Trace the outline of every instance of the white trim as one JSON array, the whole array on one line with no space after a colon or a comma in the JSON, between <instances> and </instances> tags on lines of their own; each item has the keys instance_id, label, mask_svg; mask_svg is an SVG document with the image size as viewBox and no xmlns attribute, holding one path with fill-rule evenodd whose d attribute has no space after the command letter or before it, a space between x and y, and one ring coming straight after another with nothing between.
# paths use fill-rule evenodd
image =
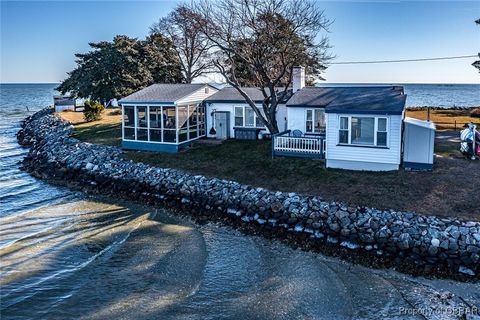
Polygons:
<instances>
[{"instance_id":1,"label":"white trim","mask_svg":"<svg viewBox=\"0 0 480 320\"><path fill-rule=\"evenodd\" d=\"M124 140L124 127L125 129L124 123L125 125L124 120L124 107L123 105L121 106L122 110L122 140Z\"/></svg>"},{"instance_id":2,"label":"white trim","mask_svg":"<svg viewBox=\"0 0 480 320\"><path fill-rule=\"evenodd\" d=\"M159 103L150 103L146 102L142 103L130 102L132 103L124 102L126 103L121 103L122 107L123 105L128 106L169 106L174 107L175 105L176 104L171 102Z\"/></svg>"},{"instance_id":3,"label":"white trim","mask_svg":"<svg viewBox=\"0 0 480 320\"><path fill-rule=\"evenodd\" d=\"M326 129L326 118L325 109L323 108L304 108L304 131L305 133L314 134L318 134L321 132L315 132L315 115L316 111L324 112L323 113L324 125L325 131ZM307 113L308 111L312 111L312 121L311 119L312 125L312 131L307 131Z\"/></svg>"},{"instance_id":4,"label":"white trim","mask_svg":"<svg viewBox=\"0 0 480 320\"><path fill-rule=\"evenodd\" d=\"M138 123L137 120L138 122L137 106L134 106L134 124L135 122L134 131L135 141L138 141L137 134Z\"/></svg>"},{"instance_id":5,"label":"white trim","mask_svg":"<svg viewBox=\"0 0 480 320\"><path fill-rule=\"evenodd\" d=\"M337 117L338 126L337 131L337 145L342 146L352 146L367 147L390 148L390 117L382 115L378 116L379 115L349 115L339 114ZM352 124L352 118L374 118L374 139L373 144L354 144L351 142ZM377 132L386 132L387 135L386 140L386 146L381 146L377 145ZM378 131L378 119L386 119L386 131ZM340 142L340 131L348 131L348 143L344 143ZM341 118L348 118L348 130L341 129Z\"/></svg>"},{"instance_id":6,"label":"white trim","mask_svg":"<svg viewBox=\"0 0 480 320\"><path fill-rule=\"evenodd\" d=\"M178 145L196 140L200 138L205 137L205 135L200 135L202 136L199 136L190 140L186 140L181 142L182 143L166 142L150 141L138 140L124 139L124 141L135 142L144 143L161 144L165 144Z\"/></svg>"},{"instance_id":7,"label":"white trim","mask_svg":"<svg viewBox=\"0 0 480 320\"><path fill-rule=\"evenodd\" d=\"M266 126L258 126L257 121L258 116L257 115L255 111L250 105L244 105L240 106L238 105L234 105L233 108L233 117L234 123L233 127L249 128L258 129L266 129ZM251 109L253 113L253 121L254 125L252 126L246 126L246 115L247 107ZM236 115L235 110L237 108L242 108L242 125L240 126L236 125L235 122Z\"/></svg>"},{"instance_id":8,"label":"white trim","mask_svg":"<svg viewBox=\"0 0 480 320\"><path fill-rule=\"evenodd\" d=\"M146 109L146 113L147 129L147 141L150 141L150 106L147 106Z\"/></svg>"}]
</instances>

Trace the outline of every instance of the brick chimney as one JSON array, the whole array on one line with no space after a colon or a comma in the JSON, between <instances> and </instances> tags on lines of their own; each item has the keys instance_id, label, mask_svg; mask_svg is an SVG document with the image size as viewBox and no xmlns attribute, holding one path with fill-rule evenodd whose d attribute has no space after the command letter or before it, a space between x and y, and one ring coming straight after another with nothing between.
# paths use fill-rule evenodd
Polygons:
<instances>
[{"instance_id":1,"label":"brick chimney","mask_svg":"<svg viewBox=\"0 0 480 320\"><path fill-rule=\"evenodd\" d=\"M305 87L305 68L302 66L295 66L297 67L293 67L292 78L293 89L293 93Z\"/></svg>"}]
</instances>

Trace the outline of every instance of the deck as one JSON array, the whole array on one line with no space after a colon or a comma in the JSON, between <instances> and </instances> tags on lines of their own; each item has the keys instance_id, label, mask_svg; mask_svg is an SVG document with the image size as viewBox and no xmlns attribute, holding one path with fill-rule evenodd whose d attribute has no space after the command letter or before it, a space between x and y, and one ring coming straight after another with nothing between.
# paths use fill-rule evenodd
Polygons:
<instances>
[{"instance_id":1,"label":"deck","mask_svg":"<svg viewBox=\"0 0 480 320\"><path fill-rule=\"evenodd\" d=\"M281 156L303 157L324 159L325 155L325 135L311 135L293 136L291 130L287 130L272 136L272 157Z\"/></svg>"}]
</instances>

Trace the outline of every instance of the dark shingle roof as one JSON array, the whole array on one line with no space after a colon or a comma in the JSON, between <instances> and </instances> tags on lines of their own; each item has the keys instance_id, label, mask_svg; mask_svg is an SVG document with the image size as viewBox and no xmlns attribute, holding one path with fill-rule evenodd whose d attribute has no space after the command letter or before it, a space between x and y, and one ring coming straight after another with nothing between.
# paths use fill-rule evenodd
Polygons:
<instances>
[{"instance_id":1,"label":"dark shingle roof","mask_svg":"<svg viewBox=\"0 0 480 320\"><path fill-rule=\"evenodd\" d=\"M397 86L375 86L365 87L367 86L357 87L353 86L351 87L306 87L295 93L287 103L287 107L316 107L325 108L325 112L330 113L348 113L369 114L373 113L382 114L400 114L404 111L406 96L403 92L403 87Z\"/></svg>"},{"instance_id":2,"label":"dark shingle roof","mask_svg":"<svg viewBox=\"0 0 480 320\"><path fill-rule=\"evenodd\" d=\"M207 98L205 101L210 102L245 102L245 100L241 94L240 94L236 88L232 87L224 87L224 88ZM263 102L264 98L262 92L259 88L255 87L242 87L242 90L255 102L259 103ZM278 88L279 92L282 93L284 88Z\"/></svg>"},{"instance_id":3,"label":"dark shingle roof","mask_svg":"<svg viewBox=\"0 0 480 320\"><path fill-rule=\"evenodd\" d=\"M154 84L149 86L126 97L122 98L119 102L170 102L172 103L182 98L191 94L207 85L205 84Z\"/></svg>"}]
</instances>

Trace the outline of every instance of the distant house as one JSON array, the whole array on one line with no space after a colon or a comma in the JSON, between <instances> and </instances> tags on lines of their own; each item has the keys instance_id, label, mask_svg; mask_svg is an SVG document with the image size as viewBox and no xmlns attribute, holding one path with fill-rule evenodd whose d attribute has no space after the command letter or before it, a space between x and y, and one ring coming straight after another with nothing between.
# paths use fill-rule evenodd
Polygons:
<instances>
[{"instance_id":1,"label":"distant house","mask_svg":"<svg viewBox=\"0 0 480 320\"><path fill-rule=\"evenodd\" d=\"M75 111L76 101L75 97L71 96L57 95L58 96L54 96L54 104L55 112L60 112L68 110L73 111Z\"/></svg>"},{"instance_id":2,"label":"distant house","mask_svg":"<svg viewBox=\"0 0 480 320\"><path fill-rule=\"evenodd\" d=\"M171 152L175 152L188 145L193 141L205 136L206 132L206 124L205 109L203 101L219 90L207 84L154 84L120 100L119 103L122 107L122 147L126 149Z\"/></svg>"},{"instance_id":3,"label":"distant house","mask_svg":"<svg viewBox=\"0 0 480 320\"><path fill-rule=\"evenodd\" d=\"M278 107L276 118L278 127L281 132L272 136L272 155L306 157L325 159L326 167L356 170L371 170L378 171L397 170L402 162L403 139L402 135L405 112L406 96L401 86L305 87L305 75L303 67L296 67L293 76L293 88L288 90ZM220 90L205 84L155 84L118 101L123 111L122 139L124 148L143 150L175 152L193 141L202 137L219 139L255 139L269 134L268 129L235 88L227 87ZM260 110L264 98L262 92L257 88L243 88ZM433 153L433 148L425 148L426 152ZM431 159L431 155L426 155L426 159ZM409 141L415 141L410 137Z\"/></svg>"}]
</instances>

